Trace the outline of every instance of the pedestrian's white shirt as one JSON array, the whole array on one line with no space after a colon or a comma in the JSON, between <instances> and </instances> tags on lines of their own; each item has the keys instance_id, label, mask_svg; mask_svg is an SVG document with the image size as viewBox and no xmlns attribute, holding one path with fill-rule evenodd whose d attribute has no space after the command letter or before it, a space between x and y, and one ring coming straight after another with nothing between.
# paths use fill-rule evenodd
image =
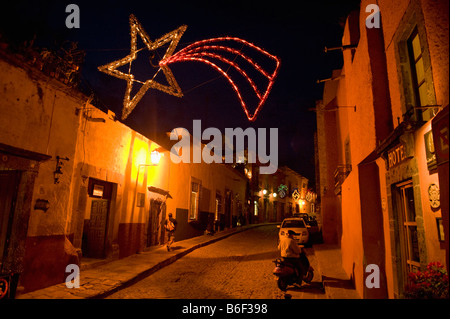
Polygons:
<instances>
[{"instance_id":1,"label":"pedestrian's white shirt","mask_svg":"<svg viewBox=\"0 0 450 319\"><path fill-rule=\"evenodd\" d=\"M282 237L279 243L278 248L281 252L281 257L290 258L299 258L300 256L301 251L296 242L292 238L286 237Z\"/></svg>"}]
</instances>

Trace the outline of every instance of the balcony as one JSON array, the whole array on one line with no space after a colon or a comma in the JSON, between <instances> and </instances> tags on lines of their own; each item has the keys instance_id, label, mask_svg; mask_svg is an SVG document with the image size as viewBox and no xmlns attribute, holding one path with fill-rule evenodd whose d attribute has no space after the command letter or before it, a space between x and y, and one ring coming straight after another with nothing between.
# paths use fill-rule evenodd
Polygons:
<instances>
[{"instance_id":1,"label":"balcony","mask_svg":"<svg viewBox=\"0 0 450 319\"><path fill-rule=\"evenodd\" d=\"M341 185L352 170L352 166L349 164L346 165L342 164L343 165L338 165L334 172L334 178L335 184L334 191L335 195L339 195L341 192Z\"/></svg>"}]
</instances>

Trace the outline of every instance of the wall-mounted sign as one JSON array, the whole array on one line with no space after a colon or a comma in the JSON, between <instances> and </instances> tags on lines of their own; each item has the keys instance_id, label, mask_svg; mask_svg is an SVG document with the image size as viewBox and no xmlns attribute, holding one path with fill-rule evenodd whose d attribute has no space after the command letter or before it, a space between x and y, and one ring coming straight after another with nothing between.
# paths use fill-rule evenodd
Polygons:
<instances>
[{"instance_id":1,"label":"wall-mounted sign","mask_svg":"<svg viewBox=\"0 0 450 319\"><path fill-rule=\"evenodd\" d=\"M102 185L94 184L93 189L93 193L91 194L95 197L102 197L103 195L104 186Z\"/></svg>"},{"instance_id":2,"label":"wall-mounted sign","mask_svg":"<svg viewBox=\"0 0 450 319\"><path fill-rule=\"evenodd\" d=\"M436 218L437 228L438 234L438 238L440 242L444 242L445 239L444 230L442 219L443 218Z\"/></svg>"},{"instance_id":3,"label":"wall-mounted sign","mask_svg":"<svg viewBox=\"0 0 450 319\"><path fill-rule=\"evenodd\" d=\"M8 291L9 285L8 280L7 282L6 278L0 278L0 299L1 299L6 295Z\"/></svg>"},{"instance_id":4,"label":"wall-mounted sign","mask_svg":"<svg viewBox=\"0 0 450 319\"><path fill-rule=\"evenodd\" d=\"M37 210L41 210L45 212L49 209L50 205L49 201L44 199L37 199L35 203L34 209Z\"/></svg>"},{"instance_id":5,"label":"wall-mounted sign","mask_svg":"<svg viewBox=\"0 0 450 319\"><path fill-rule=\"evenodd\" d=\"M437 164L435 150L432 131L430 129L430 131L424 134L425 145L427 164L428 170L433 170L437 168Z\"/></svg>"},{"instance_id":6,"label":"wall-mounted sign","mask_svg":"<svg viewBox=\"0 0 450 319\"><path fill-rule=\"evenodd\" d=\"M436 157L437 163L440 165L449 161L449 118L448 105L441 111L440 111L432 121L432 125L433 137L435 143Z\"/></svg>"},{"instance_id":7,"label":"wall-mounted sign","mask_svg":"<svg viewBox=\"0 0 450 319\"><path fill-rule=\"evenodd\" d=\"M440 191L438 185L437 185L433 183L431 185L430 183L428 190L430 205L431 207L436 209L440 207Z\"/></svg>"},{"instance_id":8,"label":"wall-mounted sign","mask_svg":"<svg viewBox=\"0 0 450 319\"><path fill-rule=\"evenodd\" d=\"M145 205L145 194L143 193L137 193L137 201L136 206L139 207L144 207Z\"/></svg>"},{"instance_id":9,"label":"wall-mounted sign","mask_svg":"<svg viewBox=\"0 0 450 319\"><path fill-rule=\"evenodd\" d=\"M408 158L406 154L406 149L405 145L402 143L388 151L388 157L387 155L388 163L388 169L390 169L395 166L396 166L404 161Z\"/></svg>"}]
</instances>

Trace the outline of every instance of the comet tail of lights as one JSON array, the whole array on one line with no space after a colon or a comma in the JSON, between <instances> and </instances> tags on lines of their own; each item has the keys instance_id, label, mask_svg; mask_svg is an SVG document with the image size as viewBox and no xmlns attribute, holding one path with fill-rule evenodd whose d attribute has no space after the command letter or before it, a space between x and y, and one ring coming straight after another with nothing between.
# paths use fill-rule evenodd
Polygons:
<instances>
[{"instance_id":1,"label":"comet tail of lights","mask_svg":"<svg viewBox=\"0 0 450 319\"><path fill-rule=\"evenodd\" d=\"M153 88L181 98L183 94L169 66L173 63L191 61L201 62L211 67L220 73L232 86L249 121L255 121L272 88L280 66L280 60L262 49L247 41L234 37L222 37L198 41L173 54L175 49L187 26L182 26L175 30L152 42L134 15L130 15L131 50L128 56L100 67L98 69L107 74L127 81L127 86L124 98L124 105L122 113L122 120L126 119L149 88ZM153 76L144 82L137 80L131 72L131 63L136 59L138 51L136 43L138 34L149 51L154 51L168 43L170 43L164 55L158 63L159 68ZM255 111L251 112L244 100L242 90L228 72L232 68L238 72L250 86L257 98ZM275 65L274 70L270 73L248 55L243 53L243 49L250 49L264 59L268 59ZM244 65L249 65L252 71L256 71L265 80L264 84L257 85L254 80L242 66L236 62L237 58L244 61ZM164 85L154 80L161 70L164 74L168 85ZM133 98L130 97L134 82L140 82L142 86ZM121 72L117 69L129 63L128 73ZM239 45L240 49L226 46L220 43ZM228 67L224 70L218 63L224 64ZM226 54L231 55L233 58L227 58Z\"/></svg>"},{"instance_id":2,"label":"comet tail of lights","mask_svg":"<svg viewBox=\"0 0 450 319\"><path fill-rule=\"evenodd\" d=\"M272 55L251 43L236 37L218 37L220 38L209 39L196 42L179 51L173 55L160 61L160 65L166 65L178 62L189 61L195 61L204 63L212 67L224 76L231 85L238 97L242 107L249 121L255 121L270 92L279 69L280 65L280 61L277 57ZM255 111L251 113L246 104L239 88L228 73L225 71L214 62L214 59L218 60L233 68L239 72L251 86L258 99L258 104ZM245 60L249 65L255 69L269 81L263 93L259 90L257 86L250 76L236 63L219 54L213 52L227 52L232 54ZM253 49L271 59L275 62L275 68L270 74L252 59L242 52L243 47L248 47ZM214 45L222 42L234 42L242 45L241 50L221 45Z\"/></svg>"}]
</instances>

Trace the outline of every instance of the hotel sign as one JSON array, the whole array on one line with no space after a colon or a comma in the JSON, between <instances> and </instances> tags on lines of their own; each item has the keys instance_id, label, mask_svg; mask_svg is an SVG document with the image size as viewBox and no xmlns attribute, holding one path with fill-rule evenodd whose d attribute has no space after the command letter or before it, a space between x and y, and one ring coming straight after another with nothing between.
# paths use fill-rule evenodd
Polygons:
<instances>
[{"instance_id":1,"label":"hotel sign","mask_svg":"<svg viewBox=\"0 0 450 319\"><path fill-rule=\"evenodd\" d=\"M403 162L408 158L405 144L401 143L390 150L389 149L387 157L388 161L388 169L392 169L391 168L396 166Z\"/></svg>"},{"instance_id":2,"label":"hotel sign","mask_svg":"<svg viewBox=\"0 0 450 319\"><path fill-rule=\"evenodd\" d=\"M443 164L449 161L449 119L448 104L444 109L438 113L432 122L432 128L434 144L436 157L437 165Z\"/></svg>"},{"instance_id":3,"label":"hotel sign","mask_svg":"<svg viewBox=\"0 0 450 319\"><path fill-rule=\"evenodd\" d=\"M432 132L430 129L430 131L424 134L425 148L428 170L432 170L436 168L437 168L437 163L436 158L435 149Z\"/></svg>"}]
</instances>

